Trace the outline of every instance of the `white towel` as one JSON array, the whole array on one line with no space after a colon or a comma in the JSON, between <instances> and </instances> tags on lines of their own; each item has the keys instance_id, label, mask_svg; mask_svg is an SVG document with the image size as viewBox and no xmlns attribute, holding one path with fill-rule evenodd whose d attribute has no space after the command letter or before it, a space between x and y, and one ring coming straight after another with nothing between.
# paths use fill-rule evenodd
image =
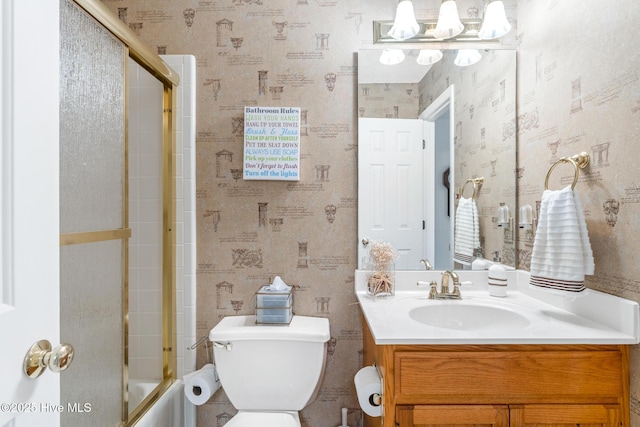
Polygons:
<instances>
[{"instance_id":1,"label":"white towel","mask_svg":"<svg viewBox=\"0 0 640 427\"><path fill-rule=\"evenodd\" d=\"M584 275L593 275L595 266L582 206L577 193L569 186L561 190L545 190L542 196L540 215L536 232L531 259L531 276L530 285L534 287L563 292L580 292L584 290Z\"/></svg>"},{"instance_id":2,"label":"white towel","mask_svg":"<svg viewBox=\"0 0 640 427\"><path fill-rule=\"evenodd\" d=\"M479 233L479 225L477 207L474 200L461 197L458 203L455 215L454 257L454 261L458 262L464 265L471 265L474 258L474 250L480 246Z\"/></svg>"}]
</instances>

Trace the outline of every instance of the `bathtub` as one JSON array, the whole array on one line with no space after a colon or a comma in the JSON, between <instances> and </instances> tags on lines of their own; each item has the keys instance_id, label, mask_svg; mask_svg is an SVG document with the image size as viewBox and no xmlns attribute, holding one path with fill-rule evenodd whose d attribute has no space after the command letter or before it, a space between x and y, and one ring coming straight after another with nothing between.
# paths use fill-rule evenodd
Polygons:
<instances>
[{"instance_id":1,"label":"bathtub","mask_svg":"<svg viewBox=\"0 0 640 427\"><path fill-rule=\"evenodd\" d=\"M183 390L184 386L182 380L177 380L142 417L135 425L138 427L185 427L185 402ZM129 391L130 405L137 405L136 399L144 398L147 394L157 386L157 383L146 382L132 379L130 382Z\"/></svg>"}]
</instances>

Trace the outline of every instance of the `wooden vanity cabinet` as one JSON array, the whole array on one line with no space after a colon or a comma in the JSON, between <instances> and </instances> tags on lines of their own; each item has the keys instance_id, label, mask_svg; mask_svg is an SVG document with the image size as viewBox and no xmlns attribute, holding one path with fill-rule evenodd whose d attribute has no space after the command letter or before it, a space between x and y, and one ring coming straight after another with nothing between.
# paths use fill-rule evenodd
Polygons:
<instances>
[{"instance_id":1,"label":"wooden vanity cabinet","mask_svg":"<svg viewBox=\"0 0 640 427\"><path fill-rule=\"evenodd\" d=\"M364 322L364 365L376 365L383 380L383 416L376 418L365 416L365 427L456 427L460 426L531 427L629 427L629 347L625 345L405 345L376 345Z\"/></svg>"}]
</instances>

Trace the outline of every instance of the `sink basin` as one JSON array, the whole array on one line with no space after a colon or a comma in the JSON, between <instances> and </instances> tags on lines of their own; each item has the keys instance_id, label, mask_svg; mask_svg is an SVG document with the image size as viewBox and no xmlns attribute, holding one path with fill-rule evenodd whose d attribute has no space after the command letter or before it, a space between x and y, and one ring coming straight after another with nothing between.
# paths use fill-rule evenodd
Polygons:
<instances>
[{"instance_id":1,"label":"sink basin","mask_svg":"<svg viewBox=\"0 0 640 427\"><path fill-rule=\"evenodd\" d=\"M441 328L466 331L478 331L498 327L502 330L522 329L530 325L530 321L524 316L511 310L495 306L474 304L461 301L441 302L414 308L409 311L409 317L415 321L430 326Z\"/></svg>"},{"instance_id":2,"label":"sink basin","mask_svg":"<svg viewBox=\"0 0 640 427\"><path fill-rule=\"evenodd\" d=\"M383 298L373 298L367 294L367 271L355 270L355 290L362 313L376 345L435 345L440 344L457 345L548 344L637 344L640 340L640 306L637 302L616 297L590 289L578 296L556 295L529 287L530 273L522 271L511 273L507 296L499 299L488 294L487 271L459 270L460 281L469 282L461 288L462 300L428 299L429 287L420 284L441 281L442 271L395 270L395 295Z\"/></svg>"}]
</instances>

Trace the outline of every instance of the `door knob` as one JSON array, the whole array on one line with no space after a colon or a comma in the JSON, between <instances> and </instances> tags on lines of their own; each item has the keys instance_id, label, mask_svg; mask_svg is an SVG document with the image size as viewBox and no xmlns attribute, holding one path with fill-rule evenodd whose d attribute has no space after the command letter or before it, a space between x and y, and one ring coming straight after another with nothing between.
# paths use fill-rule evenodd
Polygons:
<instances>
[{"instance_id":1,"label":"door knob","mask_svg":"<svg viewBox=\"0 0 640 427\"><path fill-rule=\"evenodd\" d=\"M361 240L363 241L361 241L364 247L367 247L369 243L369 239L366 237Z\"/></svg>"},{"instance_id":2,"label":"door knob","mask_svg":"<svg viewBox=\"0 0 640 427\"><path fill-rule=\"evenodd\" d=\"M23 371L27 377L34 379L40 376L45 371L47 367L53 372L60 372L66 369L72 363L74 355L74 348L69 344L60 344L52 350L49 340L40 340L31 346L24 359L23 367Z\"/></svg>"}]
</instances>

